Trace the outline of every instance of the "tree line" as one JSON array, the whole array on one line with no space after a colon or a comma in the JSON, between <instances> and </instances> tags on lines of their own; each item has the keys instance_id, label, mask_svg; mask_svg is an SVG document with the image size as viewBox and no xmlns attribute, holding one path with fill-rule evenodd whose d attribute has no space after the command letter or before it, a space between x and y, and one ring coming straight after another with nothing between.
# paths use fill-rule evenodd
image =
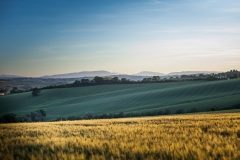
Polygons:
<instances>
[{"instance_id":1,"label":"tree line","mask_svg":"<svg viewBox=\"0 0 240 160\"><path fill-rule=\"evenodd\" d=\"M114 113L96 114L88 113L84 115L80 116L61 117L58 118L53 121L75 120L94 119L103 119L122 118L137 117L152 116L169 115L178 114L195 113L199 112L216 111L234 109L240 109L240 104L238 105L237 105L226 107L218 108L214 107L210 108L207 110L203 110L193 107L189 109L180 108L172 109L162 109L145 112L126 112Z\"/></svg>"},{"instance_id":2,"label":"tree line","mask_svg":"<svg viewBox=\"0 0 240 160\"><path fill-rule=\"evenodd\" d=\"M236 70L229 70L231 71L221 73L205 74L201 74L183 75L179 76L165 77L155 76L144 78L143 80L139 81L135 81L124 78L119 79L118 77L101 77L97 76L92 79L92 80L84 78L80 80L77 80L70 84L56 85L44 87L42 89L62 88L69 88L74 87L89 86L107 84L127 84L146 83L159 83L170 82L189 81L196 81L203 80L207 81L222 80L231 79L240 78L240 72Z\"/></svg>"},{"instance_id":3,"label":"tree line","mask_svg":"<svg viewBox=\"0 0 240 160\"><path fill-rule=\"evenodd\" d=\"M46 119L46 115L47 117L46 111L42 110L38 110L36 111L35 111L25 115L20 115L20 116L13 113L9 113L1 116L0 119L0 123L8 123L25 122L38 122L45 121Z\"/></svg>"},{"instance_id":4,"label":"tree line","mask_svg":"<svg viewBox=\"0 0 240 160\"><path fill-rule=\"evenodd\" d=\"M126 78L113 77L101 77L97 76L92 79L83 78L79 80L76 80L72 83L68 84L56 85L52 85L40 88L33 88L29 90L23 91L24 90L20 90L16 87L13 87L9 94L12 94L26 92L32 91L32 96L34 97L39 95L41 90L43 89L64 88L78 87L89 86L99 85L108 84L128 84L149 83L163 83L170 82L191 81L197 81L201 80L208 81L213 81L220 80L233 79L240 78L240 72L236 70L231 70L229 71L220 73L204 74L197 74L185 75L175 76L165 77L155 76L143 78L142 80L138 81L130 80Z\"/></svg>"}]
</instances>

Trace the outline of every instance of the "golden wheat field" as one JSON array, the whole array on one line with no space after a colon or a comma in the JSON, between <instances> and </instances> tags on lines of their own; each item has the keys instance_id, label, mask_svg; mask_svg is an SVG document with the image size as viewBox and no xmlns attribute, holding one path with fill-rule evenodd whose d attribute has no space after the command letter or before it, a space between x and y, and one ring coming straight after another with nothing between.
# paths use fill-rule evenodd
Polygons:
<instances>
[{"instance_id":1,"label":"golden wheat field","mask_svg":"<svg viewBox=\"0 0 240 160\"><path fill-rule=\"evenodd\" d=\"M202 159L200 160L213 159L240 159L240 113L216 113L214 114L200 114L184 115L135 118L112 119L104 120L88 120L74 121L52 122L30 123L0 124L0 159L25 159L102 159L165 159Z\"/></svg>"}]
</instances>

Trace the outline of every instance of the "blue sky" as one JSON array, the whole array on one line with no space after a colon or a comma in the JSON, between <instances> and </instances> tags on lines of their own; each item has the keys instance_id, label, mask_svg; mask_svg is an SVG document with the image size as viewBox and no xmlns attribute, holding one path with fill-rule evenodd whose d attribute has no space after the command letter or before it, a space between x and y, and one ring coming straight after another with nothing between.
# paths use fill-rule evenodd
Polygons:
<instances>
[{"instance_id":1,"label":"blue sky","mask_svg":"<svg viewBox=\"0 0 240 160\"><path fill-rule=\"evenodd\" d=\"M233 69L240 69L240 0L234 0L158 0L83 0L77 1L57 0L0 0L0 74L16 74L30 76L36 76L72 72L76 72L86 70L107 70L115 72L128 73L133 73L145 70L167 73L172 71L195 70L222 71Z\"/></svg>"}]
</instances>

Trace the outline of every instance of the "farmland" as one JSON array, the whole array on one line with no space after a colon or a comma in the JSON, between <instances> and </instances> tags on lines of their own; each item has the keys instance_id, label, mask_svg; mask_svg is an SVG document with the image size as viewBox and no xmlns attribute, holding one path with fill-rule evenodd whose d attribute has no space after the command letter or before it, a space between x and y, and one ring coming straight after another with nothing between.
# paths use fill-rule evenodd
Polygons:
<instances>
[{"instance_id":1,"label":"farmland","mask_svg":"<svg viewBox=\"0 0 240 160\"><path fill-rule=\"evenodd\" d=\"M240 103L240 79L234 80L212 81L195 81L181 82L161 83L139 84L128 84L106 85L90 86L86 87L70 88L54 89L42 90L39 96L33 98L30 92L10 95L2 97L0 97L0 114L12 113L19 114L26 114L35 110L42 109L46 111L48 120L52 120L59 117L78 116L84 115L89 113L94 114L106 114L111 113L111 114L123 112L126 113L138 113L157 112L162 111L164 114L167 110L170 113L175 113L180 110L182 113L190 111L207 111L225 109L229 107L239 107Z\"/></svg>"},{"instance_id":2,"label":"farmland","mask_svg":"<svg viewBox=\"0 0 240 160\"><path fill-rule=\"evenodd\" d=\"M240 113L213 113L211 114L197 114L136 118L110 119L96 120L68 121L54 122L27 123L5 124L0 124L0 159L91 159L180 159L229 159L236 160L240 158Z\"/></svg>"}]
</instances>

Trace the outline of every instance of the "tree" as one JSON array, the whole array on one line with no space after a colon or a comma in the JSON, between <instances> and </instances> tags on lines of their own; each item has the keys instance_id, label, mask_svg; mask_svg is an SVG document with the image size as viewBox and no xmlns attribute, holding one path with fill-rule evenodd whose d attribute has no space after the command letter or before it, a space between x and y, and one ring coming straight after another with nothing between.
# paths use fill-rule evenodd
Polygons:
<instances>
[{"instance_id":1,"label":"tree","mask_svg":"<svg viewBox=\"0 0 240 160\"><path fill-rule=\"evenodd\" d=\"M118 77L114 77L113 79L112 77L112 82L115 83L119 82L119 78Z\"/></svg>"},{"instance_id":2,"label":"tree","mask_svg":"<svg viewBox=\"0 0 240 160\"><path fill-rule=\"evenodd\" d=\"M32 96L38 96L40 93L40 89L36 88L33 88L32 91Z\"/></svg>"},{"instance_id":3,"label":"tree","mask_svg":"<svg viewBox=\"0 0 240 160\"><path fill-rule=\"evenodd\" d=\"M91 82L90 81L89 79L81 79L81 83L83 84L87 84Z\"/></svg>"},{"instance_id":4,"label":"tree","mask_svg":"<svg viewBox=\"0 0 240 160\"><path fill-rule=\"evenodd\" d=\"M46 117L46 112L43 110L37 110L39 111L31 112L30 117L31 115L31 121L43 121Z\"/></svg>"},{"instance_id":5,"label":"tree","mask_svg":"<svg viewBox=\"0 0 240 160\"><path fill-rule=\"evenodd\" d=\"M144 82L151 82L152 80L152 78L145 78L141 81Z\"/></svg>"},{"instance_id":6,"label":"tree","mask_svg":"<svg viewBox=\"0 0 240 160\"><path fill-rule=\"evenodd\" d=\"M42 110L39 110L39 112L43 115L41 116L46 117L46 111Z\"/></svg>"},{"instance_id":7,"label":"tree","mask_svg":"<svg viewBox=\"0 0 240 160\"><path fill-rule=\"evenodd\" d=\"M10 94L19 93L23 92L23 91L18 89L17 87L13 87L11 91L10 90Z\"/></svg>"},{"instance_id":8,"label":"tree","mask_svg":"<svg viewBox=\"0 0 240 160\"><path fill-rule=\"evenodd\" d=\"M94 77L95 84L96 83L100 83L98 84L104 83L104 78L103 77L99 77L98 76Z\"/></svg>"},{"instance_id":9,"label":"tree","mask_svg":"<svg viewBox=\"0 0 240 160\"><path fill-rule=\"evenodd\" d=\"M160 81L160 77L158 76L153 76L152 79L154 81Z\"/></svg>"},{"instance_id":10,"label":"tree","mask_svg":"<svg viewBox=\"0 0 240 160\"><path fill-rule=\"evenodd\" d=\"M17 121L16 118L16 114L10 113L8 114L6 114L2 116L0 121L3 122L8 123L12 123Z\"/></svg>"},{"instance_id":11,"label":"tree","mask_svg":"<svg viewBox=\"0 0 240 160\"><path fill-rule=\"evenodd\" d=\"M129 81L125 78L121 78L121 82L124 83L128 82Z\"/></svg>"},{"instance_id":12,"label":"tree","mask_svg":"<svg viewBox=\"0 0 240 160\"><path fill-rule=\"evenodd\" d=\"M17 87L13 87L11 91L9 92L12 94L17 92L18 88Z\"/></svg>"},{"instance_id":13,"label":"tree","mask_svg":"<svg viewBox=\"0 0 240 160\"><path fill-rule=\"evenodd\" d=\"M81 82L79 80L75 80L75 83L74 81L73 86L75 86L76 87L81 85Z\"/></svg>"}]
</instances>

